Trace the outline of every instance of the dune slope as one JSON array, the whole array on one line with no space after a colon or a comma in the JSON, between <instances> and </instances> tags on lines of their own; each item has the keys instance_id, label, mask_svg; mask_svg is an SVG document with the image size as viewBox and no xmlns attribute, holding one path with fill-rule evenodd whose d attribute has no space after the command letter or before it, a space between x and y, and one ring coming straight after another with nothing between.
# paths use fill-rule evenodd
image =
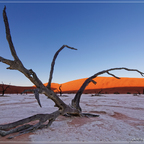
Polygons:
<instances>
[{"instance_id":1,"label":"dune slope","mask_svg":"<svg viewBox=\"0 0 144 144\"><path fill-rule=\"evenodd\" d=\"M92 82L86 88L84 92L85 93L97 93L101 91L103 93L122 93L120 94L129 93L144 93L144 78L126 78L122 77L121 79L117 79L113 77L98 77L94 79L97 83L95 86ZM75 80L60 84L56 83L52 83L51 85L52 89L53 90L58 93L59 93L59 86L62 85L61 88L62 92L65 93L76 93L78 90L82 85L87 78L82 78L84 79L79 79ZM32 86L34 87L25 87L13 86L9 86L11 87L7 89L5 93L20 93L25 89L32 89L36 87ZM2 94L2 88L0 85L0 91ZM46 86L47 84L48 83L43 84Z\"/></svg>"}]
</instances>

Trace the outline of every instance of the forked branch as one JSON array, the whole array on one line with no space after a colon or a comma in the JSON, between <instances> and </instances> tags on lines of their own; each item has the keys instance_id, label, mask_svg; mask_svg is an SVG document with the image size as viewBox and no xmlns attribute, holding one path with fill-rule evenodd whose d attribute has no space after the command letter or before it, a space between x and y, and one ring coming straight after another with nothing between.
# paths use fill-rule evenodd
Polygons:
<instances>
[{"instance_id":1,"label":"forked branch","mask_svg":"<svg viewBox=\"0 0 144 144\"><path fill-rule=\"evenodd\" d=\"M45 87L38 77L37 76L35 72L31 69L29 70L24 67L22 63L18 57L15 49L13 44L11 36L10 31L8 20L6 13L6 7L4 7L3 13L3 17L6 31L6 35L7 41L8 41L12 56L13 56L14 60L10 60L0 57L0 61L10 66L8 69L17 70L24 74L38 89L48 97L55 102L55 104L59 109L63 110L66 105L53 91ZM67 47L69 47L68 45ZM37 94L36 96L38 96Z\"/></svg>"},{"instance_id":2,"label":"forked branch","mask_svg":"<svg viewBox=\"0 0 144 144\"><path fill-rule=\"evenodd\" d=\"M20 131L20 134L28 133L29 132L38 129L38 128L49 127L56 118L60 115L64 115L68 114L69 115L81 115L81 112L73 107L70 106L64 103L50 88L55 61L60 51L65 47L76 50L75 48L70 47L66 45L64 45L58 50L54 56L52 63L51 68L49 83L48 87L45 87L41 81L40 81L35 72L31 69L26 69L18 57L12 41L8 20L6 13L6 8L5 6L3 12L3 16L6 32L6 37L10 47L11 53L14 59L13 61L2 57L0 57L0 62L2 62L10 66L9 67L8 69L15 70L17 70L24 74L24 75L38 88L34 90L35 96L40 106L41 106L39 99L39 92L43 93L44 94L53 101L54 101L55 105L55 106L59 108L57 111L50 114L38 114L21 120L16 122L4 125L0 125L0 135L4 136L8 134ZM27 124L25 125L22 124L24 124L35 120L39 120L39 123L32 125ZM49 120L48 124L43 124L48 120ZM18 126L20 126L18 125L23 125L17 128L14 127ZM4 130L9 130L7 131Z\"/></svg>"},{"instance_id":3,"label":"forked branch","mask_svg":"<svg viewBox=\"0 0 144 144\"><path fill-rule=\"evenodd\" d=\"M74 50L78 50L74 48L66 45L64 45L54 54L53 60L51 64L51 68L50 72L49 81L47 87L45 87L41 81L40 81L35 72L31 69L29 70L24 67L22 63L18 57L12 41L8 20L6 13L6 7L4 7L3 13L3 17L5 25L6 33L6 37L10 47L11 53L14 59L13 61L2 57L0 57L0 62L2 62L10 66L9 67L8 69L17 70L24 74L24 75L38 88L32 91L35 93L35 98L36 98L40 106L41 106L39 99L39 92L44 94L53 101L54 101L56 107L58 107L58 110L50 114L39 114L20 120L9 124L1 125L0 126L0 135L4 136L15 132L21 132L17 135L19 135L33 131L39 128L48 127L49 127L56 118L60 115L64 115L69 116L73 115L93 117L97 117L99 115L95 115L87 113L81 113L81 109L79 105L81 96L83 92L87 85L91 82L96 83L93 79L102 74L106 73L118 79L120 78L116 76L115 75L110 73L110 71L117 70L121 70L123 69L129 71L135 71L139 73L143 76L144 74L144 73L143 73L136 69L130 69L122 67L123 68L114 68L102 71L95 74L87 79L86 80L76 94L70 105L65 104L51 89L51 85L52 77L54 69L55 61L60 51L66 47ZM39 120L38 124L33 125L27 124L25 124L35 120ZM49 123L45 124L44 124L47 120L48 122ZM16 127L20 125L23 125L19 127Z\"/></svg>"},{"instance_id":4,"label":"forked branch","mask_svg":"<svg viewBox=\"0 0 144 144\"><path fill-rule=\"evenodd\" d=\"M79 109L81 112L81 109L80 104L79 106L81 96L83 92L88 85L92 80L98 76L103 74L106 73L118 79L121 79L119 77L115 76L115 75L110 73L110 71L117 70L122 70L123 69L129 71L135 71L139 73L143 76L144 76L144 73L136 69L130 69L123 67L119 68L113 68L106 70L104 70L95 74L87 79L85 81L77 92L73 100L72 101L71 105L77 109Z\"/></svg>"}]
</instances>

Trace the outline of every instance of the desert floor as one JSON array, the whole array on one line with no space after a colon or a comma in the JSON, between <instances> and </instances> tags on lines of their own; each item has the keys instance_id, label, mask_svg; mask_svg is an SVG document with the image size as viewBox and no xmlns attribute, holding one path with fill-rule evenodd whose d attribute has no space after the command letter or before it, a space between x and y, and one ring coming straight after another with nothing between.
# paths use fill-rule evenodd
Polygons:
<instances>
[{"instance_id":1,"label":"desert floor","mask_svg":"<svg viewBox=\"0 0 144 144\"><path fill-rule=\"evenodd\" d=\"M6 138L15 134L4 137L0 137L0 143L27 143L31 144L56 143L102 143L100 144L107 143L144 143L144 95L134 96L131 94L103 94L100 96L91 96L91 94L83 94L82 96L80 105L81 105L83 112L86 112L95 114L99 114L100 116L95 118L77 117L73 117L69 118L67 117L59 116L56 120L50 127L46 129L38 130L33 133L23 135L10 140ZM35 99L33 94L23 95L10 94L6 94L4 97L0 97L0 124L8 123L22 119L38 113L50 113L58 109L54 107L54 103L49 99L43 95L40 95L40 100L42 105L41 109ZM67 94L67 97L61 97L68 105L74 96L74 94Z\"/></svg>"}]
</instances>

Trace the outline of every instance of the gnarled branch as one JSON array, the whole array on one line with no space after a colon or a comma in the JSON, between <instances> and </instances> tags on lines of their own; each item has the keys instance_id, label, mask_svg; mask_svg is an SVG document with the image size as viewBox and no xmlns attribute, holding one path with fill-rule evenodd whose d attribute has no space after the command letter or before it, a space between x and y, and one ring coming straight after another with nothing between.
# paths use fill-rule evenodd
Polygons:
<instances>
[{"instance_id":1,"label":"gnarled branch","mask_svg":"<svg viewBox=\"0 0 144 144\"><path fill-rule=\"evenodd\" d=\"M22 63L18 57L15 49L13 44L11 36L10 31L8 20L6 13L6 7L4 7L3 13L3 17L6 31L6 35L7 41L8 41L12 56L13 56L14 60L14 61L2 58L3 57L0 57L0 61L4 63L9 65L10 66L9 69L12 69L17 70L24 74L30 81L48 97L54 101L56 106L60 109L63 110L66 105L52 90L50 90L44 86L42 82L40 81L35 72L31 69L29 70L24 67Z\"/></svg>"},{"instance_id":2,"label":"gnarled branch","mask_svg":"<svg viewBox=\"0 0 144 144\"><path fill-rule=\"evenodd\" d=\"M50 89L51 89L51 83L54 70L55 61L57 57L61 50L62 50L66 47L73 50L78 50L75 48L71 47L67 45L63 45L55 54L52 61L51 65L50 76L49 74L49 79L47 87Z\"/></svg>"},{"instance_id":3,"label":"gnarled branch","mask_svg":"<svg viewBox=\"0 0 144 144\"><path fill-rule=\"evenodd\" d=\"M3 12L3 17L5 25L6 33L6 37L9 44L9 45L11 52L11 53L15 60L19 60L18 56L17 55L13 44L11 36L10 31L8 20L6 13L6 7L5 5Z\"/></svg>"},{"instance_id":4,"label":"gnarled branch","mask_svg":"<svg viewBox=\"0 0 144 144\"><path fill-rule=\"evenodd\" d=\"M1 136L5 136L12 133L19 132L21 133L19 135L33 131L39 128L48 127L52 124L52 123L60 114L60 112L58 111L56 111L50 114L37 114L27 118L11 123L10 124L0 125L0 134ZM36 124L34 125L30 125L28 124L24 125L22 124L28 123L32 121L35 121L38 120L40 121ZM45 123L47 121L50 121L46 124L42 124ZM11 128L15 128L14 129L10 130ZM20 126L16 128L15 127L17 126ZM18 125L23 125L21 126ZM12 136L11 138L13 138Z\"/></svg>"},{"instance_id":5,"label":"gnarled branch","mask_svg":"<svg viewBox=\"0 0 144 144\"><path fill-rule=\"evenodd\" d=\"M77 109L79 109L81 112L81 109L80 104L79 106L81 96L83 92L87 86L93 79L102 74L106 73L118 79L121 79L113 74L109 73L109 71L118 70L122 70L123 69L129 71L135 71L139 73L143 76L144 76L144 73L136 69L131 69L123 67L119 67L121 68L113 68L106 70L104 70L95 74L87 79L85 81L77 92L74 98L71 103L71 105Z\"/></svg>"},{"instance_id":6,"label":"gnarled branch","mask_svg":"<svg viewBox=\"0 0 144 144\"><path fill-rule=\"evenodd\" d=\"M39 114L20 120L9 124L1 125L0 126L0 135L4 136L8 134L16 132L21 132L17 135L19 135L33 131L39 128L48 127L49 127L56 118L60 115L64 115L69 116L73 115L93 117L97 117L99 115L95 115L86 113L81 113L81 109L79 105L81 96L83 92L87 85L91 82L95 84L97 83L92 79L104 73L108 73L110 75L115 77L116 78L120 78L110 73L110 71L115 70L119 70L124 69L128 71L135 71L139 73L140 73L143 77L144 73L141 72L135 69L121 68L115 68L102 71L95 74L87 79L83 84L76 94L73 100L72 99L72 104L70 105L65 104L51 89L51 85L52 77L54 69L55 61L60 51L65 47L76 50L75 48L65 45L62 46L55 54L53 60L51 64L51 68L50 72L49 81L47 87L45 87L41 81L40 81L35 72L31 69L30 70L26 69L18 57L12 41L8 20L6 13L6 7L4 7L3 14L4 24L5 22L6 35L7 41L8 41L12 56L13 56L14 60L9 60L2 57L0 57L0 62L2 62L10 66L9 67L8 69L17 70L24 74L24 75L38 88L34 90L35 96L39 104L40 105L41 105L39 99L39 91L44 94L53 101L54 101L55 105L59 108L58 110L50 114ZM39 120L39 121L36 125L25 124L35 120ZM45 124L44 124L47 120L48 122L49 123ZM21 125L20 127L16 128L14 128L18 126Z\"/></svg>"},{"instance_id":7,"label":"gnarled branch","mask_svg":"<svg viewBox=\"0 0 144 144\"><path fill-rule=\"evenodd\" d=\"M6 13L6 8L5 6L3 12L3 16L6 32L6 37L10 47L11 53L14 59L13 61L11 60L6 59L2 57L0 57L0 62L2 62L10 66L9 67L8 69L15 70L17 70L24 74L24 75L38 88L34 90L35 96L40 106L41 106L39 99L39 91L44 94L53 101L54 101L56 107L57 106L59 108L57 111L50 114L39 114L20 120L16 122L4 125L0 125L0 135L4 136L8 134L20 131L20 134L28 133L29 132L46 126L46 127L50 126L55 119L60 115L66 115L64 114L73 115L82 115L80 111L71 106L64 103L50 88L55 61L60 51L65 47L76 50L76 49L66 45L64 45L58 50L54 56L51 67L51 69L49 81L49 84L46 88L43 84L39 79L36 74L32 69L26 69L18 57L12 41L8 20ZM30 125L28 124L24 125L22 124L28 123L35 120L39 120L39 123L38 123L34 125ZM42 124L48 120L49 120L48 124ZM21 127L15 128L13 128L20 125L23 125ZM8 131L4 131L7 130L8 128Z\"/></svg>"}]
</instances>

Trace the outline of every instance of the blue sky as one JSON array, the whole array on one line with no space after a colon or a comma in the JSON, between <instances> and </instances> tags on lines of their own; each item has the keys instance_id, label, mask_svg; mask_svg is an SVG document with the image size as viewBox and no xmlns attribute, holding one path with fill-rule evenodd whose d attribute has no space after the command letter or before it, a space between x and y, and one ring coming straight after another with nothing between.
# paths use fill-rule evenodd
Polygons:
<instances>
[{"instance_id":1,"label":"blue sky","mask_svg":"<svg viewBox=\"0 0 144 144\"><path fill-rule=\"evenodd\" d=\"M51 3L47 1L27 1L29 2L21 1L10 1L8 2L0 1L0 56L10 59L13 59L10 52L5 36L5 29L2 14L3 9L5 4L9 21L13 42L18 55L26 68L34 70L42 81L44 83L48 82L50 67L53 56L58 49L64 44L77 48L78 50L76 51L65 48L59 55L56 62L53 79L53 82L58 83L62 83L73 80L88 77L102 70L117 67L121 67L134 68L144 72L144 67L143 63L144 59L144 1L100 1L75 1L68 1L64 2L60 1L56 1ZM19 85L23 86L28 85L33 85L24 75L15 70L6 70L7 65L0 63L0 82L13 85ZM114 71L113 73L120 77L142 77L135 72L127 72L123 70L121 71ZM107 74L100 76L108 76Z\"/></svg>"}]
</instances>

